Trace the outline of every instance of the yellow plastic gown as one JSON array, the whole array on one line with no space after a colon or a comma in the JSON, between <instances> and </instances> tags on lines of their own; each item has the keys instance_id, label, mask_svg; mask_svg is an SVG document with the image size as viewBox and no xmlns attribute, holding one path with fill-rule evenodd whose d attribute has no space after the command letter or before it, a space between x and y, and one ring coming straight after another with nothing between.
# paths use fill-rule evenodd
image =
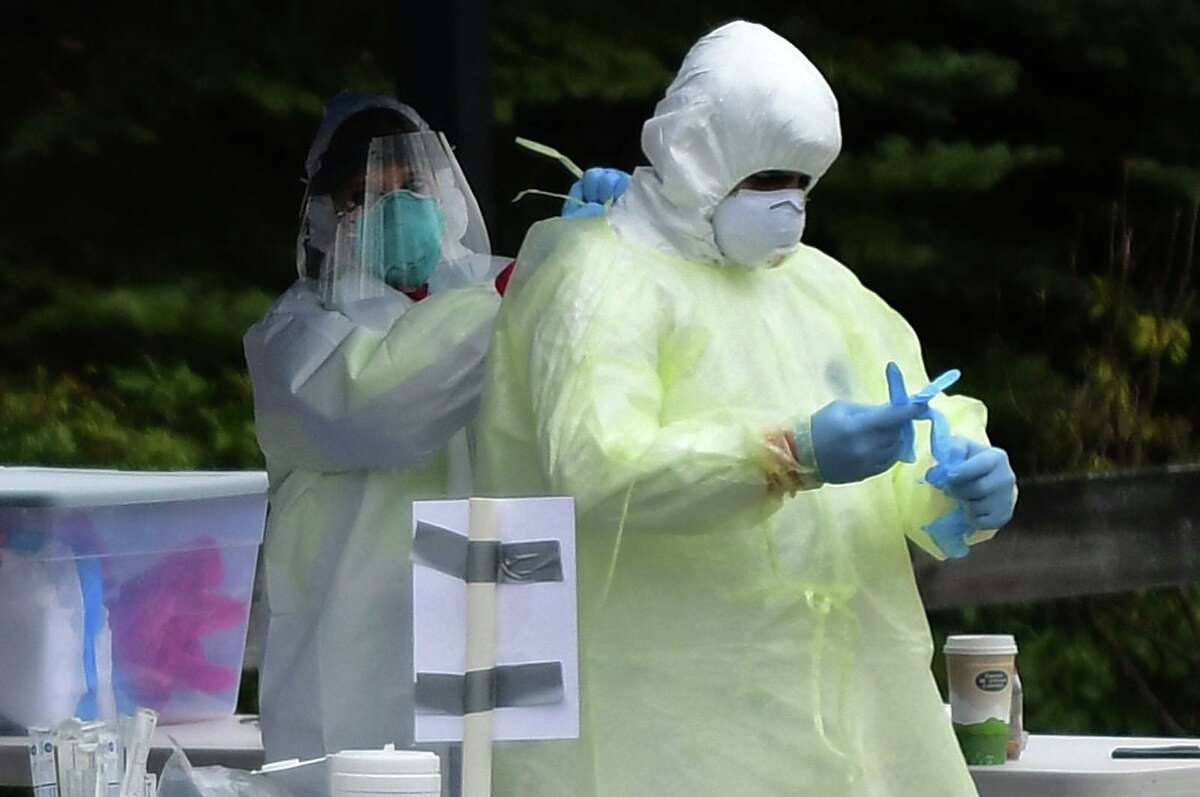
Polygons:
<instances>
[{"instance_id":1,"label":"yellow plastic gown","mask_svg":"<svg viewBox=\"0 0 1200 797\"><path fill-rule=\"evenodd\" d=\"M930 671L932 644L905 543L906 532L933 550L919 527L948 510L948 502L919 479L931 463L927 434L919 434L919 460L858 484L820 487L788 498L767 488L773 458L769 433L800 423L833 399L886 403L884 364L895 359L914 385L926 379L918 341L910 326L839 263L806 246L777 269L760 272L721 271L622 243L603 219L547 222L535 226L517 262L537 273L511 286L498 320L482 407L478 477L485 492L497 495L569 494L577 500L583 728L581 741L497 745L496 795L774 794L958 797L974 793ZM985 407L970 398L952 397L935 401L959 433L983 439Z\"/></svg>"},{"instance_id":2,"label":"yellow plastic gown","mask_svg":"<svg viewBox=\"0 0 1200 797\"><path fill-rule=\"evenodd\" d=\"M931 463L927 428L918 428L918 460L857 484L816 486L788 497L777 441L833 399L886 403L885 363L896 360L914 389L927 381L918 340L910 325L841 264L805 245L775 269L748 272L678 255L613 230L613 215L595 219L545 221L531 229L498 318L484 387L476 478L485 495L571 495L577 501L582 725L580 740L495 744L495 795L808 795L815 797L956 797L975 794L930 670L933 645L911 568L906 535L937 554L921 527L950 509L950 501L920 480ZM661 105L642 140L655 171L637 170L623 209L637 205L640 181L678 208L686 199L672 166L688 159L656 120L680 121ZM935 402L959 434L984 440L985 407L966 397L941 397ZM721 60L720 42L700 41L665 102L689 73L720 75L694 53ZM753 162L766 152L748 140L745 173L792 163ZM704 135L720 136L722 119L708 116ZM753 84L753 69L739 69L740 85ZM714 106L736 112L735 94ZM716 185L709 206L732 186ZM736 50L760 54L774 43Z\"/></svg>"}]
</instances>

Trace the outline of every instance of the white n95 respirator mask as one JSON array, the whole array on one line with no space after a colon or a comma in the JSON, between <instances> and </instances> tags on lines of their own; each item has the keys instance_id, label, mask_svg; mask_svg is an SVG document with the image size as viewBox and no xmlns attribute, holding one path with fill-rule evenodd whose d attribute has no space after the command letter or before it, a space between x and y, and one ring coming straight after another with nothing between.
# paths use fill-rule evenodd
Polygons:
<instances>
[{"instance_id":1,"label":"white n95 respirator mask","mask_svg":"<svg viewBox=\"0 0 1200 797\"><path fill-rule=\"evenodd\" d=\"M760 191L741 189L724 198L713 213L712 222L716 244L729 265L754 270L769 268L777 265L795 250L801 239L805 225L805 192L799 189Z\"/></svg>"}]
</instances>

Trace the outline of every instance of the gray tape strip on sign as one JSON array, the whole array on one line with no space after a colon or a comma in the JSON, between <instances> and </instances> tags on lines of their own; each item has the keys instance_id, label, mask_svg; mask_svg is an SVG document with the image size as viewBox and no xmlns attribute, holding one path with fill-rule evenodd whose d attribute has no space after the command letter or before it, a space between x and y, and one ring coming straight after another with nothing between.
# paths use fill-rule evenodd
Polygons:
<instances>
[{"instance_id":1,"label":"gray tape strip on sign","mask_svg":"<svg viewBox=\"0 0 1200 797\"><path fill-rule=\"evenodd\" d=\"M523 707L558 704L564 700L564 691L561 661L510 665L501 665L488 670L470 671L466 675L438 673L417 673L415 699L417 713L456 716L485 712L497 708Z\"/></svg>"},{"instance_id":2,"label":"gray tape strip on sign","mask_svg":"<svg viewBox=\"0 0 1200 797\"><path fill-rule=\"evenodd\" d=\"M470 583L530 583L563 581L560 543L556 540L548 540L502 543L498 541L471 541L461 533L419 520L413 542L413 557L417 562Z\"/></svg>"}]
</instances>

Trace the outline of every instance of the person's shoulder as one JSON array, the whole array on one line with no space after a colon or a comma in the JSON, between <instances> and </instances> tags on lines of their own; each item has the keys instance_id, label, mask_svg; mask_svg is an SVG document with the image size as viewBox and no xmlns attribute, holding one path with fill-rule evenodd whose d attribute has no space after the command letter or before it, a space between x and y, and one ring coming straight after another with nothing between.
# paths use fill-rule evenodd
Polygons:
<instances>
[{"instance_id":1,"label":"person's shoulder","mask_svg":"<svg viewBox=\"0 0 1200 797\"><path fill-rule=\"evenodd\" d=\"M291 356L283 353L296 351L312 346L314 340L335 341L342 339L353 327L342 314L325 309L321 301L316 281L301 278L275 300L263 317L249 327L243 337L243 344L248 357L255 356L258 360Z\"/></svg>"},{"instance_id":2,"label":"person's shoulder","mask_svg":"<svg viewBox=\"0 0 1200 797\"><path fill-rule=\"evenodd\" d=\"M535 223L529 230L517 258L507 296L518 294L534 283L542 285L570 280L586 279L588 275L602 272L612 266L611 230L603 217L583 217L579 218L552 218Z\"/></svg>"},{"instance_id":3,"label":"person's shoulder","mask_svg":"<svg viewBox=\"0 0 1200 797\"><path fill-rule=\"evenodd\" d=\"M306 310L316 308L318 309L322 307L317 281L312 279L299 278L282 293L270 307L267 314L291 310Z\"/></svg>"},{"instance_id":4,"label":"person's shoulder","mask_svg":"<svg viewBox=\"0 0 1200 797\"><path fill-rule=\"evenodd\" d=\"M874 318L883 319L894 317L900 318L899 314L884 298L863 282L855 272L831 256L812 246L803 245L783 265L790 279L802 287L805 293L816 298L826 306L860 319Z\"/></svg>"},{"instance_id":5,"label":"person's shoulder","mask_svg":"<svg viewBox=\"0 0 1200 797\"><path fill-rule=\"evenodd\" d=\"M784 262L784 268L795 278L810 282L815 281L824 282L835 288L846 290L862 290L864 286L858 276L849 268L833 257L813 246L801 244L795 253Z\"/></svg>"},{"instance_id":6,"label":"person's shoulder","mask_svg":"<svg viewBox=\"0 0 1200 797\"><path fill-rule=\"evenodd\" d=\"M886 323L898 320L907 325L907 321L881 296L868 285L864 284L855 272L829 255L814 247L802 245L796 254L785 263L793 278L804 283L806 291L819 293L830 306L839 307L854 314L856 318L892 319Z\"/></svg>"},{"instance_id":7,"label":"person's shoulder","mask_svg":"<svg viewBox=\"0 0 1200 797\"><path fill-rule=\"evenodd\" d=\"M287 319L299 316L308 316L324 312L317 288L317 283L313 280L302 278L296 281L270 304L263 316L251 326L250 331L276 325L282 319Z\"/></svg>"},{"instance_id":8,"label":"person's shoulder","mask_svg":"<svg viewBox=\"0 0 1200 797\"><path fill-rule=\"evenodd\" d=\"M530 229L526 244L522 248L522 253L528 248L538 250L557 260L566 257L578 258L594 250L606 238L609 231L607 223L602 217L580 217L578 218L549 218L536 223Z\"/></svg>"}]
</instances>

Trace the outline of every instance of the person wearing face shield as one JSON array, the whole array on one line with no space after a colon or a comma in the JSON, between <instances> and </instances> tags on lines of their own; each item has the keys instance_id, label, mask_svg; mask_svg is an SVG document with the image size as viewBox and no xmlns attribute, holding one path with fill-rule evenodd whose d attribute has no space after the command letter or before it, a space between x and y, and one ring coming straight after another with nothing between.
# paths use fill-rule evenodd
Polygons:
<instances>
[{"instance_id":1,"label":"person wearing face shield","mask_svg":"<svg viewBox=\"0 0 1200 797\"><path fill-rule=\"evenodd\" d=\"M270 508L263 558L269 619L259 686L266 760L309 759L342 750L413 744L410 555L412 501L471 494L468 428L477 410L488 341L511 265L490 253L488 236L475 199L446 139L427 125L413 109L387 97L342 92L330 101L306 162L308 185L297 248L299 279L245 335L244 347L254 392L256 430L270 477ZM322 776L316 769L301 790L319 792ZM592 192L581 195L589 203L610 199Z\"/></svg>"},{"instance_id":2,"label":"person wearing face shield","mask_svg":"<svg viewBox=\"0 0 1200 797\"><path fill-rule=\"evenodd\" d=\"M921 481L933 462L927 435L921 434L910 464L905 437L918 410L889 403L887 364L894 361L913 384L927 381L918 339L906 321L838 262L801 242L807 200L840 151L841 135L836 99L822 75L792 44L762 26L736 21L699 39L643 130L642 145L652 167L636 169L627 192L599 218L540 222L529 231L495 329L479 421L477 487L484 496L571 495L577 503L581 731L579 740L494 745L496 794L573 795L663 794L954 797L975 793L930 671L932 644L905 540L944 556L923 528L962 500L980 523L971 543L986 539L1011 516L1016 483L1003 452L987 445L984 405L964 396L942 396L932 401L971 449L954 498Z\"/></svg>"}]
</instances>

